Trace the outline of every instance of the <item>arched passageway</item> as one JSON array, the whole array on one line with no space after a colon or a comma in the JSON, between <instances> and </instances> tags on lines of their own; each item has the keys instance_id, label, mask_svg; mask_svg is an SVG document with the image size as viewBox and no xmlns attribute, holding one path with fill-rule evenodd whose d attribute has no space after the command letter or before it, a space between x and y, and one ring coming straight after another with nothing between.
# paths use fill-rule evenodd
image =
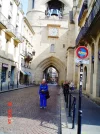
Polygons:
<instances>
[{"instance_id":1,"label":"arched passageway","mask_svg":"<svg viewBox=\"0 0 100 134\"><path fill-rule=\"evenodd\" d=\"M50 84L57 84L58 82L59 76L59 72L58 71L55 67L51 66L47 68L46 68L43 73L43 77L45 78L47 83Z\"/></svg>"},{"instance_id":2,"label":"arched passageway","mask_svg":"<svg viewBox=\"0 0 100 134\"><path fill-rule=\"evenodd\" d=\"M50 67L52 67L56 69L59 75L58 84L62 84L60 83L65 80L65 68L66 68L63 62L59 59L53 56L49 57L43 60L36 66L35 71L35 80L38 84L44 77L44 72L46 72L46 70Z\"/></svg>"}]
</instances>

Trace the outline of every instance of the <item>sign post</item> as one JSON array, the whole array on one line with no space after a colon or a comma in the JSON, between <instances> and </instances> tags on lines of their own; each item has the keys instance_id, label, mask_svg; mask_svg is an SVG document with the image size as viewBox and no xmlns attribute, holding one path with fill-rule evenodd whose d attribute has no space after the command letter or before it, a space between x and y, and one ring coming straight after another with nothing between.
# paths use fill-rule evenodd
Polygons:
<instances>
[{"instance_id":1,"label":"sign post","mask_svg":"<svg viewBox=\"0 0 100 134\"><path fill-rule=\"evenodd\" d=\"M87 58L88 54L88 50L85 46L81 46L77 48L76 51L76 53L77 57L81 60L79 61L80 63L80 80L79 93L79 101L78 114L78 129L77 134L81 134L81 126L82 114L82 110L81 106L82 102L82 91L83 77L83 60Z\"/></svg>"}]
</instances>

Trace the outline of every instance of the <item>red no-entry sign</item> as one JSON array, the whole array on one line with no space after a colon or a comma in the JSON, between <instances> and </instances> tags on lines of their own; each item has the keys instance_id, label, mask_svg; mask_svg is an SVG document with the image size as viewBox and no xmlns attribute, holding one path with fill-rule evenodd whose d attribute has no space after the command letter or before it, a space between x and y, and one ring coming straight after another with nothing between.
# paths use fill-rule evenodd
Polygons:
<instances>
[{"instance_id":1,"label":"red no-entry sign","mask_svg":"<svg viewBox=\"0 0 100 134\"><path fill-rule=\"evenodd\" d=\"M88 54L88 50L87 47L83 46L79 46L76 50L76 54L79 59L83 59L87 58Z\"/></svg>"}]
</instances>

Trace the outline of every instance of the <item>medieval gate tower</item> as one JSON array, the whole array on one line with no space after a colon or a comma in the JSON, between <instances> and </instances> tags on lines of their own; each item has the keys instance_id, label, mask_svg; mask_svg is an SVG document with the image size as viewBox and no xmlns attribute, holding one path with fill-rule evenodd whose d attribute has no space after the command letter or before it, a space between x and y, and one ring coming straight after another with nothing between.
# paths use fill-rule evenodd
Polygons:
<instances>
[{"instance_id":1,"label":"medieval gate tower","mask_svg":"<svg viewBox=\"0 0 100 134\"><path fill-rule=\"evenodd\" d=\"M27 18L35 32L34 39L34 48L36 53L32 62L32 68L34 72L34 79L37 83L40 82L44 75L43 73L47 68L52 66L53 67L58 71L59 77L59 84L62 80L63 81L69 77L69 80L72 80L72 74L73 72L72 65L67 67L68 62L70 62L73 60L73 56L70 56L70 59L67 58L67 50L70 46L74 46L73 32L74 25L69 23L69 11L71 11L73 6L73 0L28 0L28 7ZM68 67L70 68L70 72L68 72Z\"/></svg>"}]
</instances>

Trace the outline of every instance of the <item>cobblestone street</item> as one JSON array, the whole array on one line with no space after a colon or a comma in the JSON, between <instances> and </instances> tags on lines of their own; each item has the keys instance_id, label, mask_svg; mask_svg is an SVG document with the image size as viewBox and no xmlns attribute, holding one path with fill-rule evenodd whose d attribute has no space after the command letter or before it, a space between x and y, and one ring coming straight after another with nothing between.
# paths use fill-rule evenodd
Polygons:
<instances>
[{"instance_id":1,"label":"cobblestone street","mask_svg":"<svg viewBox=\"0 0 100 134\"><path fill-rule=\"evenodd\" d=\"M39 100L38 91L38 87L34 87L26 88L9 92L3 93L0 94L0 134L60 134L60 105L59 101L60 101L59 91L59 87L55 86L49 86L50 95L50 99L48 99L48 105L47 109L40 109L39 106ZM11 124L8 124L8 110L11 109L12 109L12 113ZM12 106L8 106L8 102L12 102Z\"/></svg>"}]
</instances>

